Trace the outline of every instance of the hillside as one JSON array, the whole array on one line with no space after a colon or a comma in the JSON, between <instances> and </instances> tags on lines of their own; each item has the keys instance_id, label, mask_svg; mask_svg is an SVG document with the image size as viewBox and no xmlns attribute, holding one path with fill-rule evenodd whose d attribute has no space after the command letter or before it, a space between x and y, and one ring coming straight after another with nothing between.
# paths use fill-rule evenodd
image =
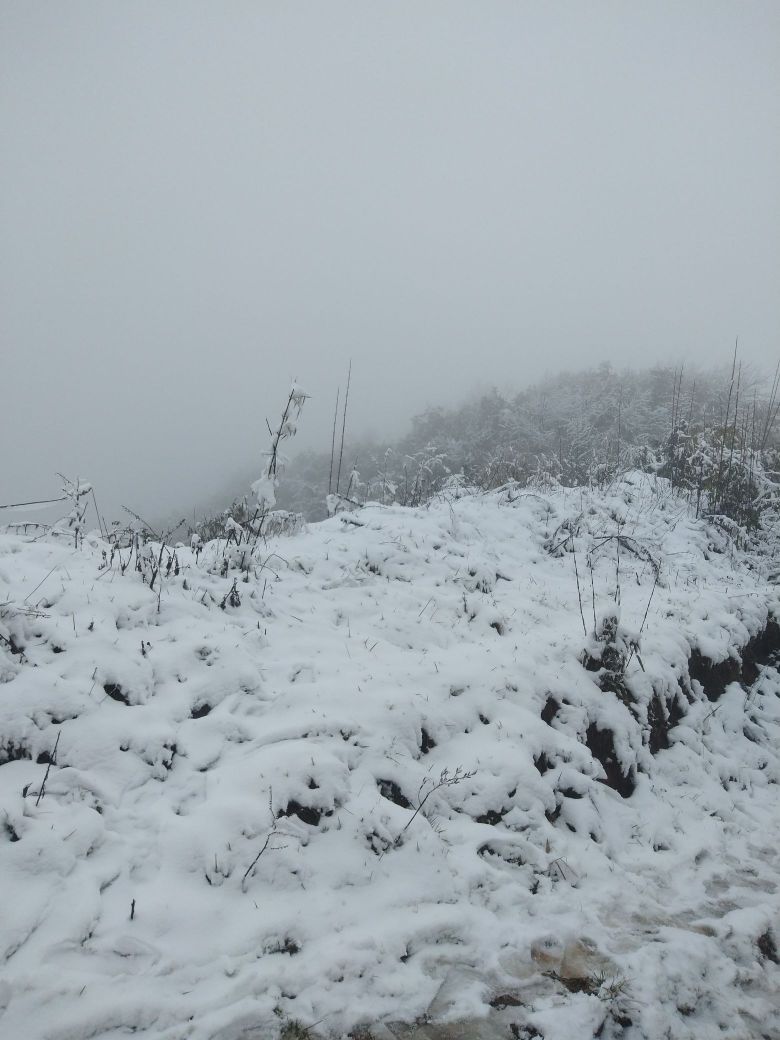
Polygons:
<instances>
[{"instance_id":1,"label":"hillside","mask_svg":"<svg viewBox=\"0 0 780 1040\"><path fill-rule=\"evenodd\" d=\"M488 493L440 495L424 509L371 504L263 544L247 572L230 570L224 539L199 548L147 546L163 563L153 585L95 532L76 549L71 538L0 533L0 916L0 1036L36 1040L107 1040L132 1034L150 1040L243 1040L282 1037L424 1038L753 1040L780 1036L780 812L779 590L768 579L773 567L737 544L728 527L699 518L668 482L634 471L605 490L502 488Z\"/></svg>"},{"instance_id":2,"label":"hillside","mask_svg":"<svg viewBox=\"0 0 780 1040\"><path fill-rule=\"evenodd\" d=\"M780 444L776 433L780 409L780 367L771 381L762 379L738 362L735 352L733 369L686 371L684 367L656 366L636 371L618 370L607 364L577 372L563 372L514 394L496 389L449 407L431 407L413 418L406 436L388 443L348 439L343 447L334 437L336 452L302 452L291 461L280 489L279 504L314 521L324 518L326 493L337 490L351 500L421 505L456 479L487 491L509 483L553 482L569 488L606 483L632 467L668 478L677 489L689 491L689 501L698 513L718 513L753 528L776 518L780 497ZM236 482L233 510L239 509L244 488Z\"/></svg>"}]
</instances>

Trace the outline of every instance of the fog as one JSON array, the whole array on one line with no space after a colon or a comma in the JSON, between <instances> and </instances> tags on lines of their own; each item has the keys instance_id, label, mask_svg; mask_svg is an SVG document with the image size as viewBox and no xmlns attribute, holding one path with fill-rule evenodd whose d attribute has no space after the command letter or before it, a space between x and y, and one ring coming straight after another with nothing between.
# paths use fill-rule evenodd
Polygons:
<instances>
[{"instance_id":1,"label":"fog","mask_svg":"<svg viewBox=\"0 0 780 1040\"><path fill-rule=\"evenodd\" d=\"M156 515L189 510L258 460L293 376L311 393L295 447L328 447L336 388L352 359L350 429L393 435L427 403L451 403L481 387L518 388L547 373L594 364L724 363L738 334L743 359L767 368L774 364L780 318L780 4L770 3L457 3L130 2L61 4L0 2L0 327L2 358L0 503L56 494L56 470L94 482L103 510L114 516L121 502Z\"/></svg>"}]
</instances>

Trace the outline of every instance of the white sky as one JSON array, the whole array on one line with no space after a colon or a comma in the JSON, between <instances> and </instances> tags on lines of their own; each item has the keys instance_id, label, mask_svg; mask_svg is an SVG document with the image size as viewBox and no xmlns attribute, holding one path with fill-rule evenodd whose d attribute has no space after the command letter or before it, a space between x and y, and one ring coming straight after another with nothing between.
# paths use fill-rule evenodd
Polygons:
<instances>
[{"instance_id":1,"label":"white sky","mask_svg":"<svg viewBox=\"0 0 780 1040\"><path fill-rule=\"evenodd\" d=\"M516 388L550 371L599 363L724 362L738 333L744 359L770 368L780 347L780 3L774 2L396 2L49 2L0 0L0 439L0 503L55 491L55 470L92 479L107 512L121 502L158 514L190 507L258 456L293 374L315 395L303 419L300 446L328 446L335 387L353 358L352 429L394 432L427 403L451 403L478 387Z\"/></svg>"}]
</instances>

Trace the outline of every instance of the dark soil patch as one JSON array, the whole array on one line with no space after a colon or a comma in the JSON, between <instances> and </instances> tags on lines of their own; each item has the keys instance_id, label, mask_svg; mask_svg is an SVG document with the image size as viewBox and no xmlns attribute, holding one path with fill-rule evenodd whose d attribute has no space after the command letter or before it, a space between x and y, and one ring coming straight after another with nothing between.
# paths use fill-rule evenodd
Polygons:
<instances>
[{"instance_id":1,"label":"dark soil patch","mask_svg":"<svg viewBox=\"0 0 780 1040\"><path fill-rule=\"evenodd\" d=\"M108 683L104 685L104 690L108 697L116 701L124 704L130 707L130 701L128 697L124 692L120 684L116 683Z\"/></svg>"},{"instance_id":2,"label":"dark soil patch","mask_svg":"<svg viewBox=\"0 0 780 1040\"><path fill-rule=\"evenodd\" d=\"M573 799L578 800L584 796L571 787L567 787L565 788L559 788L558 790L560 794L564 797Z\"/></svg>"},{"instance_id":3,"label":"dark soil patch","mask_svg":"<svg viewBox=\"0 0 780 1040\"><path fill-rule=\"evenodd\" d=\"M768 929L757 938L757 945L762 957L776 964L780 964L780 958L774 938L770 931Z\"/></svg>"},{"instance_id":4,"label":"dark soil patch","mask_svg":"<svg viewBox=\"0 0 780 1040\"><path fill-rule=\"evenodd\" d=\"M548 758L546 752L542 751L540 754L534 757L533 763L538 772L543 775L551 769L553 764L551 762Z\"/></svg>"},{"instance_id":5,"label":"dark soil patch","mask_svg":"<svg viewBox=\"0 0 780 1040\"><path fill-rule=\"evenodd\" d=\"M624 773L616 754L614 742L614 736L611 730L599 729L595 723L591 723L586 732L585 742L592 755L600 762L606 774L606 780L599 781L613 789L624 798L629 798L635 788L635 781L631 771Z\"/></svg>"},{"instance_id":6,"label":"dark soil patch","mask_svg":"<svg viewBox=\"0 0 780 1040\"><path fill-rule=\"evenodd\" d=\"M546 724L550 725L562 705L552 696L548 696L541 714L541 718Z\"/></svg>"},{"instance_id":7,"label":"dark soil patch","mask_svg":"<svg viewBox=\"0 0 780 1040\"><path fill-rule=\"evenodd\" d=\"M648 744L651 754L655 755L661 750L669 747L668 733L669 729L668 718L661 697L655 691L648 707L647 715L649 730Z\"/></svg>"},{"instance_id":8,"label":"dark soil patch","mask_svg":"<svg viewBox=\"0 0 780 1040\"><path fill-rule=\"evenodd\" d=\"M503 818L509 810L503 808L500 810L489 810L485 813L480 815L475 818L475 822L492 825L494 826L502 822Z\"/></svg>"},{"instance_id":9,"label":"dark soil patch","mask_svg":"<svg viewBox=\"0 0 780 1040\"><path fill-rule=\"evenodd\" d=\"M412 805L409 800L405 797L398 784L391 780L382 779L378 779L377 784L381 795L400 807L406 809L411 809Z\"/></svg>"},{"instance_id":10,"label":"dark soil patch","mask_svg":"<svg viewBox=\"0 0 780 1040\"><path fill-rule=\"evenodd\" d=\"M384 855L392 846L392 842L386 837L379 834L376 830L373 830L365 836L369 847L375 855L380 856Z\"/></svg>"},{"instance_id":11,"label":"dark soil patch","mask_svg":"<svg viewBox=\"0 0 780 1040\"><path fill-rule=\"evenodd\" d=\"M521 1025L517 1023L510 1023L510 1032L513 1040L543 1040L543 1036L534 1027Z\"/></svg>"},{"instance_id":12,"label":"dark soil patch","mask_svg":"<svg viewBox=\"0 0 780 1040\"><path fill-rule=\"evenodd\" d=\"M545 810L545 817L549 823L554 824L560 816L562 808L562 802L558 802L554 810Z\"/></svg>"},{"instance_id":13,"label":"dark soil patch","mask_svg":"<svg viewBox=\"0 0 780 1040\"><path fill-rule=\"evenodd\" d=\"M708 700L715 702L722 696L729 685L740 680L742 668L740 661L736 658L731 657L716 663L703 656L699 650L695 648L692 652L688 662L688 670L691 681L699 682Z\"/></svg>"},{"instance_id":14,"label":"dark soil patch","mask_svg":"<svg viewBox=\"0 0 780 1040\"><path fill-rule=\"evenodd\" d=\"M32 754L29 748L22 744L13 741L9 741L0 747L0 766L1 766L13 761L28 760L32 760Z\"/></svg>"},{"instance_id":15,"label":"dark soil patch","mask_svg":"<svg viewBox=\"0 0 780 1040\"><path fill-rule=\"evenodd\" d=\"M490 999L489 1004L492 1007L496 1009L502 1009L508 1007L515 1007L522 1006L522 1001L514 995L505 993L497 995Z\"/></svg>"},{"instance_id":16,"label":"dark soil patch","mask_svg":"<svg viewBox=\"0 0 780 1040\"><path fill-rule=\"evenodd\" d=\"M742 663L742 680L748 684L752 684L759 678L759 667L769 665L775 662L780 652L780 625L775 617L770 616L763 631L751 639L741 651Z\"/></svg>"},{"instance_id":17,"label":"dark soil patch","mask_svg":"<svg viewBox=\"0 0 780 1040\"><path fill-rule=\"evenodd\" d=\"M669 733L681 720L685 714L680 699L676 696L667 705L656 691L648 707L648 714L649 736L648 745L650 752L654 755L670 746Z\"/></svg>"},{"instance_id":18,"label":"dark soil patch","mask_svg":"<svg viewBox=\"0 0 780 1040\"><path fill-rule=\"evenodd\" d=\"M163 744L163 751L169 753L169 758L163 758L162 763L167 772L171 770L176 756L178 752L177 743Z\"/></svg>"},{"instance_id":19,"label":"dark soil patch","mask_svg":"<svg viewBox=\"0 0 780 1040\"><path fill-rule=\"evenodd\" d=\"M432 737L424 726L421 730L421 734L420 755L426 755L431 750L436 747L436 742Z\"/></svg>"},{"instance_id":20,"label":"dark soil patch","mask_svg":"<svg viewBox=\"0 0 780 1040\"><path fill-rule=\"evenodd\" d=\"M520 867L524 866L524 862L519 853L512 853L502 848L500 844L496 847L489 842L482 845L478 850L478 855L483 858L488 856L497 858L510 865Z\"/></svg>"},{"instance_id":21,"label":"dark soil patch","mask_svg":"<svg viewBox=\"0 0 780 1040\"><path fill-rule=\"evenodd\" d=\"M740 657L729 657L720 662L713 662L702 654L698 649L693 649L688 662L689 679L698 681L711 702L717 701L732 682L741 682L750 685L757 680L760 667L771 664L780 652L780 625L775 617L770 616L764 629L758 634L750 639L740 651Z\"/></svg>"},{"instance_id":22,"label":"dark soil patch","mask_svg":"<svg viewBox=\"0 0 780 1040\"><path fill-rule=\"evenodd\" d=\"M305 806L293 799L287 805L284 809L278 812L278 817L285 817L296 816L304 823L311 826L318 826L323 816L327 817L333 814L333 810L324 810L311 806Z\"/></svg>"}]
</instances>

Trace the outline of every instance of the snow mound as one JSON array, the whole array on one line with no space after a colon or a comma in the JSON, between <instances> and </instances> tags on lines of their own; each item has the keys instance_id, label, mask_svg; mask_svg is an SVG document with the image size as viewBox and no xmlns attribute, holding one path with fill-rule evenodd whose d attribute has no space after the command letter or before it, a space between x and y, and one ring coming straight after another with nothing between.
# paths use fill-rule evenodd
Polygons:
<instances>
[{"instance_id":1,"label":"snow mound","mask_svg":"<svg viewBox=\"0 0 780 1040\"><path fill-rule=\"evenodd\" d=\"M664 483L633 473L608 492L507 490L442 499L421 510L371 506L266 542L250 573L221 573L225 542L176 549L177 565L150 588L133 568L123 573L96 532L77 550L62 540L0 535L0 862L4 894L0 935L0 1036L67 1040L138 1035L154 1040L237 1040L250 1037L371 1035L440 1036L447 1023L473 1022L472 1036L769 1037L780 1031L779 888L780 681L773 656L780 643L777 591L717 527L694 519Z\"/></svg>"}]
</instances>

